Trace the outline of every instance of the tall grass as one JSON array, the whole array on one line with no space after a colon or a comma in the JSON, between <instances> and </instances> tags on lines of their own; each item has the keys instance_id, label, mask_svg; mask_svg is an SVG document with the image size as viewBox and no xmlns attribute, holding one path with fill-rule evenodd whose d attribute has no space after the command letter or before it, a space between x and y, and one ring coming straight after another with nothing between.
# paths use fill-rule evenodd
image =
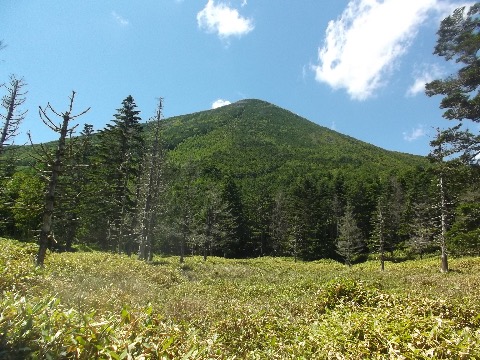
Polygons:
<instances>
[{"instance_id":1,"label":"tall grass","mask_svg":"<svg viewBox=\"0 0 480 360\"><path fill-rule=\"evenodd\" d=\"M369 262L349 268L333 261L295 262L287 258L266 258L243 260L209 259L205 262L199 257L188 257L185 264L180 264L177 257L157 258L149 264L124 256L97 252L49 254L44 269L34 269L35 246L1 238L0 269L0 358L68 358L237 359L357 359L372 358L424 359L480 358L480 258L451 259L451 273L440 274L438 259L428 259L387 265L385 273L379 272L379 263Z\"/></svg>"}]
</instances>

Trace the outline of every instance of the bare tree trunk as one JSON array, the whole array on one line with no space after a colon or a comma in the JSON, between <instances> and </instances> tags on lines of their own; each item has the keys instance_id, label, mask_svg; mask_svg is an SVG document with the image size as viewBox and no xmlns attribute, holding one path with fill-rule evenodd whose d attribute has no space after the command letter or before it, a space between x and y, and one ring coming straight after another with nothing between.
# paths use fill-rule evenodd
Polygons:
<instances>
[{"instance_id":1,"label":"bare tree trunk","mask_svg":"<svg viewBox=\"0 0 480 360\"><path fill-rule=\"evenodd\" d=\"M447 207L447 203L445 193L445 187L443 175L442 173L439 180L440 194L440 204L441 210L440 208L441 213L440 217L441 223L441 231L439 240L441 251L441 272L448 272L448 259L446 242L447 222L447 214L448 216Z\"/></svg>"},{"instance_id":2,"label":"bare tree trunk","mask_svg":"<svg viewBox=\"0 0 480 360\"><path fill-rule=\"evenodd\" d=\"M58 145L53 163L51 169L51 173L46 192L43 218L39 240L39 249L36 260L36 266L43 266L51 232L52 219L55 199L55 190L58 182L58 178L62 169L63 161L65 154L65 145L67 133L73 131L74 127L70 129L68 128L69 122L73 119L86 113L89 109L76 116L71 115L75 93L76 92L72 92L69 110L62 114L57 113L49 104L45 110L40 107L40 116L43 122L53 130L60 133ZM62 117L62 123L61 127L56 126L45 113L47 108L49 108L58 116Z\"/></svg>"},{"instance_id":3,"label":"bare tree trunk","mask_svg":"<svg viewBox=\"0 0 480 360\"><path fill-rule=\"evenodd\" d=\"M0 155L2 152L6 141L15 136L20 123L24 118L26 111L17 115L16 112L17 108L25 102L24 96L27 92L21 93L21 89L25 84L22 79L17 79L12 75L10 78L10 86L4 85L7 89L9 94L2 99L2 106L6 111L6 115L0 115L4 122L0 138Z\"/></svg>"},{"instance_id":4,"label":"bare tree trunk","mask_svg":"<svg viewBox=\"0 0 480 360\"><path fill-rule=\"evenodd\" d=\"M160 123L162 115L163 103L163 98L160 98L156 116L156 122L154 142L150 156L151 161L150 162L148 172L148 183L147 185L145 202L143 207L141 236L139 250L139 259L148 260L153 257L152 248L152 232L154 225L153 202L158 201L159 185L159 168L158 170L160 151Z\"/></svg>"}]
</instances>

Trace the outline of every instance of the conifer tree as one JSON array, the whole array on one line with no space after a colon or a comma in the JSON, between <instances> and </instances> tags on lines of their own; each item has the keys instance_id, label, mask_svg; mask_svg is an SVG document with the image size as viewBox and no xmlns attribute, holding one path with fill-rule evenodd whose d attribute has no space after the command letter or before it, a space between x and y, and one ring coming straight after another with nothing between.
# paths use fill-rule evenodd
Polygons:
<instances>
[{"instance_id":1,"label":"conifer tree","mask_svg":"<svg viewBox=\"0 0 480 360\"><path fill-rule=\"evenodd\" d=\"M374 228L373 235L371 240L370 245L372 252L379 253L381 267L381 271L385 271L385 254L389 237L388 228L388 218L386 206L386 201L384 196L380 195L378 199L377 206L373 219Z\"/></svg>"},{"instance_id":2,"label":"conifer tree","mask_svg":"<svg viewBox=\"0 0 480 360\"><path fill-rule=\"evenodd\" d=\"M271 231L273 254L279 256L286 255L288 246L289 228L288 215L287 200L283 192L279 191L274 199L274 203L271 218Z\"/></svg>"},{"instance_id":3,"label":"conifer tree","mask_svg":"<svg viewBox=\"0 0 480 360\"><path fill-rule=\"evenodd\" d=\"M101 195L106 201L100 215L106 222L105 227L107 231L106 237L109 249L119 252L124 251L129 254L133 251L134 239L134 220L136 204L137 185L144 148L140 113L132 96L129 96L122 101L122 107L118 109L111 124L107 124L106 128L100 132L98 154L101 167L98 168L101 183L99 187Z\"/></svg>"},{"instance_id":4,"label":"conifer tree","mask_svg":"<svg viewBox=\"0 0 480 360\"><path fill-rule=\"evenodd\" d=\"M433 240L434 228L432 225L432 215L431 206L426 199L419 199L414 205L414 215L411 223L410 224L410 236L407 242L407 245L422 258L424 253L431 245Z\"/></svg>"},{"instance_id":5,"label":"conifer tree","mask_svg":"<svg viewBox=\"0 0 480 360\"><path fill-rule=\"evenodd\" d=\"M428 96L440 95L444 96L439 107L445 110L443 117L449 120L456 120L461 123L444 131L442 135L445 141L452 145L453 152L462 154L462 158L468 162L477 161L477 156L480 152L480 136L462 128L463 120L470 120L475 123L480 123L480 109L478 105L480 101L479 89L480 85L478 53L480 49L480 39L479 35L480 25L480 3L476 3L469 8L465 7L458 8L449 16L443 20L437 33L438 37L434 53L444 58L448 61L452 60L461 65L457 73L444 79L438 79L426 84L426 92Z\"/></svg>"},{"instance_id":6,"label":"conifer tree","mask_svg":"<svg viewBox=\"0 0 480 360\"><path fill-rule=\"evenodd\" d=\"M71 251L74 241L78 239L80 230L90 226L90 224L86 222L92 220L89 215L92 210L93 203L91 193L93 184L90 174L93 146L93 126L89 124L84 124L84 128L80 133L80 137L69 138L69 155L66 159L64 167L69 171L63 171L59 179L59 200L54 213L56 220L54 226L57 242L68 251Z\"/></svg>"},{"instance_id":7,"label":"conifer tree","mask_svg":"<svg viewBox=\"0 0 480 360\"><path fill-rule=\"evenodd\" d=\"M207 256L219 250L222 255L222 240L226 237L231 226L232 217L226 204L221 197L220 191L213 184L208 190L202 193L203 203L201 208L198 212L196 218L199 243L205 261L207 260Z\"/></svg>"},{"instance_id":8,"label":"conifer tree","mask_svg":"<svg viewBox=\"0 0 480 360\"><path fill-rule=\"evenodd\" d=\"M358 226L354 216L352 205L348 204L347 205L344 216L341 218L339 230L339 236L337 240L336 247L337 252L344 260L346 265L351 266L355 255L358 255L363 247L363 242L361 230Z\"/></svg>"},{"instance_id":9,"label":"conifer tree","mask_svg":"<svg viewBox=\"0 0 480 360\"><path fill-rule=\"evenodd\" d=\"M248 256L248 248L246 243L248 238L246 221L245 218L244 207L239 189L233 178L228 175L224 181L221 195L222 201L226 204L226 208L231 217L231 220L226 231L226 235L221 245L224 257L237 257Z\"/></svg>"}]
</instances>

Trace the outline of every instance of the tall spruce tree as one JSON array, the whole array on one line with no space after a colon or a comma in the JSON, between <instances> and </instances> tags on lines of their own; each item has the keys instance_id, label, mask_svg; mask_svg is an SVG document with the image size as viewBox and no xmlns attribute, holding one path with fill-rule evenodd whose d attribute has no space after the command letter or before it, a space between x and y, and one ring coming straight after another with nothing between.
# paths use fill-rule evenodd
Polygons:
<instances>
[{"instance_id":1,"label":"tall spruce tree","mask_svg":"<svg viewBox=\"0 0 480 360\"><path fill-rule=\"evenodd\" d=\"M370 243L371 252L378 253L380 260L380 264L381 271L385 271L385 255L388 244L389 236L389 228L387 211L386 202L385 196L381 195L378 198L377 207L372 221L373 221L374 228L372 236Z\"/></svg>"},{"instance_id":2,"label":"tall spruce tree","mask_svg":"<svg viewBox=\"0 0 480 360\"><path fill-rule=\"evenodd\" d=\"M285 194L281 191L279 191L274 198L274 202L271 217L271 225L270 223L271 232L273 255L276 256L288 255L289 222L288 219L288 207L287 200Z\"/></svg>"},{"instance_id":3,"label":"tall spruce tree","mask_svg":"<svg viewBox=\"0 0 480 360\"><path fill-rule=\"evenodd\" d=\"M351 266L355 256L359 254L363 247L363 241L361 229L358 226L353 211L353 207L348 203L344 215L341 219L339 230L339 236L337 240L336 247L337 252L344 260L346 265Z\"/></svg>"},{"instance_id":4,"label":"tall spruce tree","mask_svg":"<svg viewBox=\"0 0 480 360\"><path fill-rule=\"evenodd\" d=\"M433 241L434 227L432 224L432 210L431 205L427 199L426 193L423 199L417 199L413 206L413 217L409 227L410 227L409 238L407 241L407 245L411 250L422 258L427 249L430 247Z\"/></svg>"},{"instance_id":5,"label":"tall spruce tree","mask_svg":"<svg viewBox=\"0 0 480 360\"><path fill-rule=\"evenodd\" d=\"M122 101L122 107L118 109L111 124L107 124L106 128L99 133L99 147L98 152L100 167L97 168L101 183L99 187L101 197L105 200L101 215L105 221L107 245L110 249L119 252L132 253L134 244L134 224L138 180L144 149L140 113L132 96L130 95Z\"/></svg>"},{"instance_id":6,"label":"tall spruce tree","mask_svg":"<svg viewBox=\"0 0 480 360\"><path fill-rule=\"evenodd\" d=\"M443 20L437 33L438 37L434 52L448 61L452 60L461 65L457 73L444 79L439 79L426 84L426 94L430 96L439 95L443 96L439 107L445 110L443 117L449 120L458 120L459 124L443 132L443 139L451 144L455 153L460 153L466 162L477 161L480 153L480 136L462 128L463 120L470 120L476 123L480 123L480 95L479 91L480 79L478 75L480 71L480 63L478 57L478 53L480 49L480 3L476 3L469 8L465 7L458 8L449 16Z\"/></svg>"}]
</instances>

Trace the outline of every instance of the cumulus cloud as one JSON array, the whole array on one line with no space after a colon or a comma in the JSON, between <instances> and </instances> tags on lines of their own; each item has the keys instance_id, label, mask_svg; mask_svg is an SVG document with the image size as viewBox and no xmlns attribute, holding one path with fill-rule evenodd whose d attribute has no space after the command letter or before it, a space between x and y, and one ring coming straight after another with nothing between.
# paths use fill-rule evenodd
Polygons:
<instances>
[{"instance_id":1,"label":"cumulus cloud","mask_svg":"<svg viewBox=\"0 0 480 360\"><path fill-rule=\"evenodd\" d=\"M414 82L407 91L407 95L412 97L424 92L425 90L425 85L435 79L441 78L445 75L441 69L436 65L425 65L422 70L418 70L414 72L413 77L414 75Z\"/></svg>"},{"instance_id":2,"label":"cumulus cloud","mask_svg":"<svg viewBox=\"0 0 480 360\"><path fill-rule=\"evenodd\" d=\"M409 132L404 132L403 135L404 140L411 142L416 140L420 138L425 136L426 134L425 126L421 125L419 125L415 128L414 128Z\"/></svg>"},{"instance_id":3,"label":"cumulus cloud","mask_svg":"<svg viewBox=\"0 0 480 360\"><path fill-rule=\"evenodd\" d=\"M232 36L240 37L251 32L254 28L253 21L240 15L237 9L231 7L225 3L221 2L216 3L215 0L208 0L206 6L197 15L197 21L199 28L210 33L216 33L221 39L226 39ZM241 5L243 8L246 4L245 0Z\"/></svg>"},{"instance_id":4,"label":"cumulus cloud","mask_svg":"<svg viewBox=\"0 0 480 360\"><path fill-rule=\"evenodd\" d=\"M212 109L214 109L231 104L231 102L227 100L219 99L218 99L212 103Z\"/></svg>"},{"instance_id":5,"label":"cumulus cloud","mask_svg":"<svg viewBox=\"0 0 480 360\"><path fill-rule=\"evenodd\" d=\"M115 11L112 11L111 15L118 24L122 26L128 26L129 24L129 20L125 18L120 15Z\"/></svg>"},{"instance_id":6,"label":"cumulus cloud","mask_svg":"<svg viewBox=\"0 0 480 360\"><path fill-rule=\"evenodd\" d=\"M406 53L420 26L426 19L429 11L434 9L441 0L417 0L413 1L397 0L350 0L345 10L337 20L329 22L326 32L323 46L319 50L319 64L313 67L317 81L326 83L335 89L346 89L351 98L358 100L364 100L374 95L375 91L384 85L399 58Z\"/></svg>"}]
</instances>

